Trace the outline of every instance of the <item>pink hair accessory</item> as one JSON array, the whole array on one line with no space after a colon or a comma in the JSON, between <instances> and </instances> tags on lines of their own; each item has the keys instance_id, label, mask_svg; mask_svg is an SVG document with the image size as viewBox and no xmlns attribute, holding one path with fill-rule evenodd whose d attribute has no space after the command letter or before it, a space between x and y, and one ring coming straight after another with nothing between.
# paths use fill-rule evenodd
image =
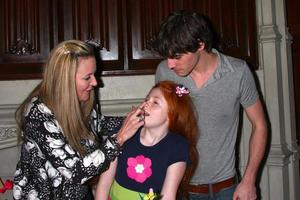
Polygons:
<instances>
[{"instance_id":1,"label":"pink hair accessory","mask_svg":"<svg viewBox=\"0 0 300 200\"><path fill-rule=\"evenodd\" d=\"M176 85L176 93L178 97L182 97L184 95L189 94L189 92L187 88L182 85L178 85L177 87Z\"/></svg>"}]
</instances>

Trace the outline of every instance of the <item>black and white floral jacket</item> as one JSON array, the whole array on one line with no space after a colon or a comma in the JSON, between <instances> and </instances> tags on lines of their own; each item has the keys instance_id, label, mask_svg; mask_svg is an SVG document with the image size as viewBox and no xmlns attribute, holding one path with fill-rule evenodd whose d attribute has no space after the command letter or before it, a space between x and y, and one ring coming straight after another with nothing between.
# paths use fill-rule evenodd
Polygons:
<instances>
[{"instance_id":1,"label":"black and white floral jacket","mask_svg":"<svg viewBox=\"0 0 300 200\"><path fill-rule=\"evenodd\" d=\"M65 137L58 122L49 108L44 104L40 98L34 97L29 105L25 114L25 121L23 129L23 134L24 142L22 143L20 159L17 165L14 181L13 195L14 199L42 200L67 199L84 199L88 191L88 187L84 183L90 178L101 173L108 168L110 161L114 159L119 150L110 135L117 131L121 125L123 117L108 117L101 115L98 111L97 106L93 109L90 120L90 124L91 134L95 134L99 138L103 139L100 146L90 140L82 141L82 143L89 153L85 156L82 156L71 147ZM105 138L100 134L106 133Z\"/></svg>"}]
</instances>

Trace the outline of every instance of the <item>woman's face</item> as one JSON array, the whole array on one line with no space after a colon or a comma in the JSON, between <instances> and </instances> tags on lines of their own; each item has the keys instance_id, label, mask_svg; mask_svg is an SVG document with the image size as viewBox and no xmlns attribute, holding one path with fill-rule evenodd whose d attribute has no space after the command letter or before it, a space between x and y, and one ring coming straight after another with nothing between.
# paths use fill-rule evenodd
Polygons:
<instances>
[{"instance_id":1,"label":"woman's face","mask_svg":"<svg viewBox=\"0 0 300 200\"><path fill-rule=\"evenodd\" d=\"M168 106L166 101L162 93L159 88L155 88L150 91L150 92L146 98L144 106L145 114L146 112L145 119L145 127L156 127L164 125L168 125L169 120L168 117Z\"/></svg>"},{"instance_id":2,"label":"woman's face","mask_svg":"<svg viewBox=\"0 0 300 200\"><path fill-rule=\"evenodd\" d=\"M79 58L79 63L76 74L76 89L78 98L80 102L84 102L90 99L90 94L93 89L97 84L96 78L95 78L94 74L96 71L96 61L94 57L83 57Z\"/></svg>"}]
</instances>

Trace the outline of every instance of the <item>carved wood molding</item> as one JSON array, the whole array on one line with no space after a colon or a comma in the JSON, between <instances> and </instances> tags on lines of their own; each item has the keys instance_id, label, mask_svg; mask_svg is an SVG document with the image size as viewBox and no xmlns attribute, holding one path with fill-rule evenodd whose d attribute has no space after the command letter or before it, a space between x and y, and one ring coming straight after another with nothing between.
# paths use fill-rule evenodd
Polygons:
<instances>
[{"instance_id":1,"label":"carved wood molding","mask_svg":"<svg viewBox=\"0 0 300 200\"><path fill-rule=\"evenodd\" d=\"M25 55L29 55L37 53L36 48L35 50L32 44L31 44L26 40L19 38L9 49L9 53L11 54L20 56Z\"/></svg>"},{"instance_id":2,"label":"carved wood molding","mask_svg":"<svg viewBox=\"0 0 300 200\"><path fill-rule=\"evenodd\" d=\"M19 56L28 55L34 54L40 51L41 38L39 32L40 34L40 22L42 10L40 13L40 2L33 0L29 0L27 1L20 1L16 2L12 1L1 1L0 5L2 8L2 12L1 17L3 18L2 23L0 23L2 30L2 38L5 42L0 45L4 50L5 53Z\"/></svg>"}]
</instances>

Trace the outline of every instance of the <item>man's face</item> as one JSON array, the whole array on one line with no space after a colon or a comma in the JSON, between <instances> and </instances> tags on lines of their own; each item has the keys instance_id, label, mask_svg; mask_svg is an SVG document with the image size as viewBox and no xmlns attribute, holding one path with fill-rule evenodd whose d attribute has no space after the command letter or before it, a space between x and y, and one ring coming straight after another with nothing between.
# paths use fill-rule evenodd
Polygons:
<instances>
[{"instance_id":1,"label":"man's face","mask_svg":"<svg viewBox=\"0 0 300 200\"><path fill-rule=\"evenodd\" d=\"M194 69L198 63L200 58L199 50L194 53L188 52L189 53L179 54L174 58L168 58L167 60L169 69L173 70L178 76L182 76L183 77L189 75Z\"/></svg>"}]
</instances>

